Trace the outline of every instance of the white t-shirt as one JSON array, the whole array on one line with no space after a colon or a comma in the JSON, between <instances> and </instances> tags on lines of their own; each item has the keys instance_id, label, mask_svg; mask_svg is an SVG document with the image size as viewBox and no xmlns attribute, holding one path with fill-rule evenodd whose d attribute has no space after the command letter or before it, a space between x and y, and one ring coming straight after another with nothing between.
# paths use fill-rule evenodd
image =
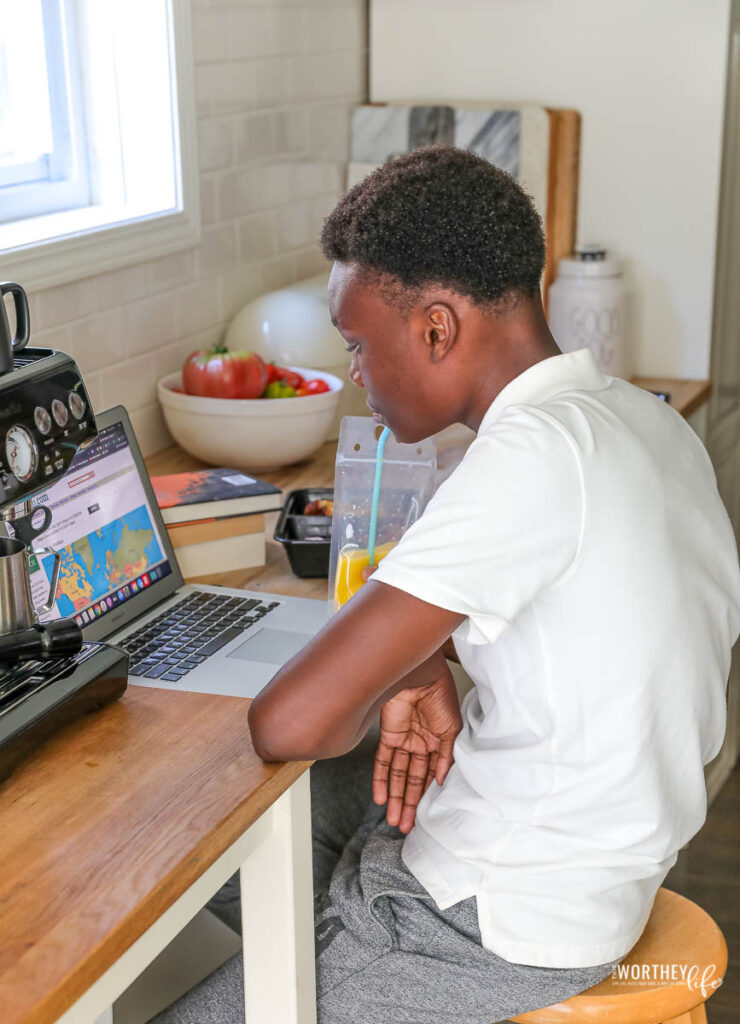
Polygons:
<instances>
[{"instance_id":1,"label":"white t-shirt","mask_svg":"<svg viewBox=\"0 0 740 1024\"><path fill-rule=\"evenodd\" d=\"M644 930L656 891L684 845L706 820L704 766L717 754L724 736L731 648L740 631L740 574L735 539L706 450L682 416L655 396L598 370L588 348L540 361L511 381L493 401L460 465L434 494L423 514L380 564L374 579L467 617L452 636L462 665L476 684L462 704L463 728L454 745L455 762L441 788L434 781L418 806L416 824L404 842L403 860L442 909L475 894L483 946L512 962L560 969L600 964L627 954Z\"/></svg>"}]
</instances>

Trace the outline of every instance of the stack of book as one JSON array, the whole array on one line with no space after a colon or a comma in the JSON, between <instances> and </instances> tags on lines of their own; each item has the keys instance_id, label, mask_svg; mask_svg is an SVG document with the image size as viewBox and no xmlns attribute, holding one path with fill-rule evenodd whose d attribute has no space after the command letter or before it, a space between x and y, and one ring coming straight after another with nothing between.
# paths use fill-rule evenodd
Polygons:
<instances>
[{"instance_id":1,"label":"stack of book","mask_svg":"<svg viewBox=\"0 0 740 1024\"><path fill-rule=\"evenodd\" d=\"M151 477L151 483L183 576L190 579L230 570L257 567L265 564L265 513L280 508L282 495L279 488L229 468L216 468L191 472Z\"/></svg>"}]
</instances>

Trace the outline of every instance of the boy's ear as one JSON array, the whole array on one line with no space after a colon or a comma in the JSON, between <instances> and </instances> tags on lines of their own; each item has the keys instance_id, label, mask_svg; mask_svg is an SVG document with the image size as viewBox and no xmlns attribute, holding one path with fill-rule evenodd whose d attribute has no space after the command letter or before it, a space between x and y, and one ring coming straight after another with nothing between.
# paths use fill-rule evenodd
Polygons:
<instances>
[{"instance_id":1,"label":"boy's ear","mask_svg":"<svg viewBox=\"0 0 740 1024\"><path fill-rule=\"evenodd\" d=\"M456 342L458 333L458 319L454 310L449 304L442 302L435 302L424 309L424 341L427 346L431 361L438 362L447 355Z\"/></svg>"}]
</instances>

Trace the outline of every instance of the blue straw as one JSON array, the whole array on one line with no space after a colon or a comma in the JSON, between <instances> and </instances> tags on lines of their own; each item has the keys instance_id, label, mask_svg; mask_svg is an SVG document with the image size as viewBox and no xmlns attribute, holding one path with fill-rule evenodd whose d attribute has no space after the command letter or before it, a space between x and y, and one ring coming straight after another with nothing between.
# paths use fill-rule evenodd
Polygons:
<instances>
[{"instance_id":1,"label":"blue straw","mask_svg":"<svg viewBox=\"0 0 740 1024\"><path fill-rule=\"evenodd\" d=\"M375 565L375 547L377 524L377 518L383 462L384 447L390 432L389 428L385 426L378 440L376 456L376 465L371 510L368 545L368 565Z\"/></svg>"}]
</instances>

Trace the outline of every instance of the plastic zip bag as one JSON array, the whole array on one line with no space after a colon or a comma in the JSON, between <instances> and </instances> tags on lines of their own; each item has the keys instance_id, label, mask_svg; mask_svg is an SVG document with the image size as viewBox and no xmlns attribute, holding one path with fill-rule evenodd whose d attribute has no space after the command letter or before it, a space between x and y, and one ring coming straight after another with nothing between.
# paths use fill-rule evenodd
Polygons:
<instances>
[{"instance_id":1,"label":"plastic zip bag","mask_svg":"<svg viewBox=\"0 0 740 1024\"><path fill-rule=\"evenodd\" d=\"M329 570L329 603L331 612L338 610L362 585L361 571L368 563L368 540L378 438L382 430L369 416L342 418L335 469L334 502ZM426 439L416 444L401 444L390 434L385 445L378 512L374 563L382 559L423 511L435 488L436 452L434 440Z\"/></svg>"}]
</instances>

